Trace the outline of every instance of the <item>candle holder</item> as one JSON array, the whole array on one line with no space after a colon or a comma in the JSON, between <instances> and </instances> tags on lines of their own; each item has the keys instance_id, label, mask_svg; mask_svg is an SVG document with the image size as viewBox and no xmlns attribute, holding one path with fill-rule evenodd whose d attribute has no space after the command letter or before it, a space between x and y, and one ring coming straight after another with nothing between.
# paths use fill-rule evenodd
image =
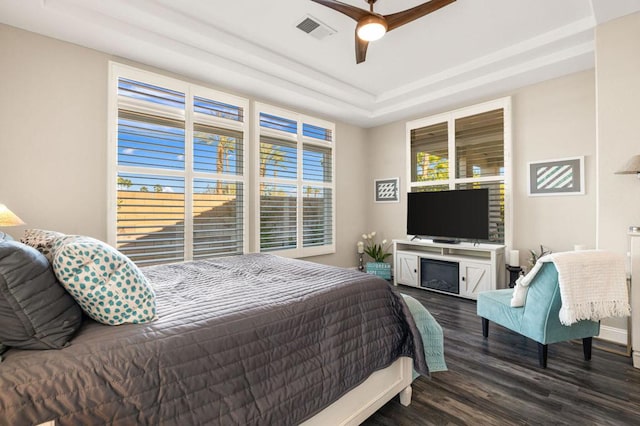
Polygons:
<instances>
[{"instance_id":1,"label":"candle holder","mask_svg":"<svg viewBox=\"0 0 640 426\"><path fill-rule=\"evenodd\" d=\"M509 288L513 288L514 287L519 276L523 271L523 269L519 266L514 266L506 265L506 268L509 272Z\"/></svg>"},{"instance_id":2,"label":"candle holder","mask_svg":"<svg viewBox=\"0 0 640 426\"><path fill-rule=\"evenodd\" d=\"M363 257L363 253L358 253L359 257L359 263L358 270L362 272L364 271Z\"/></svg>"}]
</instances>

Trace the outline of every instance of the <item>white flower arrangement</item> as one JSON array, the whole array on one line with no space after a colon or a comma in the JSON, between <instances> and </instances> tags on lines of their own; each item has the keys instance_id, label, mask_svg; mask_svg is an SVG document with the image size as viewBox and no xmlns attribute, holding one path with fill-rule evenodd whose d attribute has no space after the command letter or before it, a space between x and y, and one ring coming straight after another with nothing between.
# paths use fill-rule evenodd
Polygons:
<instances>
[{"instance_id":1,"label":"white flower arrangement","mask_svg":"<svg viewBox=\"0 0 640 426\"><path fill-rule=\"evenodd\" d=\"M368 234L362 234L363 241L359 241L357 245L360 253L360 247L364 247L364 252L376 262L384 262L387 257L391 256L389 250L390 245L385 238L379 245L375 241L376 232L375 231Z\"/></svg>"}]
</instances>

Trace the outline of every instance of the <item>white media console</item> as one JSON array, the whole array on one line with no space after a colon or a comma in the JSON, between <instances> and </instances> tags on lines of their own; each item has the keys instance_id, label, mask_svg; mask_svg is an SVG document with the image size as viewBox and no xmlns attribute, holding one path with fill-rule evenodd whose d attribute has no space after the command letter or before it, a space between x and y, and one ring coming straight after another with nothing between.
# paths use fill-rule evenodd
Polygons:
<instances>
[{"instance_id":1,"label":"white media console","mask_svg":"<svg viewBox=\"0 0 640 426\"><path fill-rule=\"evenodd\" d=\"M505 249L503 245L488 244L458 243L454 244L434 242L430 240L393 240L394 269L394 284L400 284L472 299L476 299L477 293L481 291L505 288L506 275L505 268Z\"/></svg>"}]
</instances>

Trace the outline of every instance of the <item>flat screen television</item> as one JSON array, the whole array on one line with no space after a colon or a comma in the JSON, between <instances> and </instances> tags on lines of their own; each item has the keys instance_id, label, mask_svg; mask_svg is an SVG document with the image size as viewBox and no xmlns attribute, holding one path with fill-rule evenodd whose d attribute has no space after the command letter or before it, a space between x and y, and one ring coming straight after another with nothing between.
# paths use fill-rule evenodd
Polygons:
<instances>
[{"instance_id":1,"label":"flat screen television","mask_svg":"<svg viewBox=\"0 0 640 426\"><path fill-rule=\"evenodd\" d=\"M457 242L461 240L489 240L489 192L487 188L482 189L456 190L430 192L408 192L407 227L407 234L419 237L426 237L431 238L435 241L450 242Z\"/></svg>"}]
</instances>

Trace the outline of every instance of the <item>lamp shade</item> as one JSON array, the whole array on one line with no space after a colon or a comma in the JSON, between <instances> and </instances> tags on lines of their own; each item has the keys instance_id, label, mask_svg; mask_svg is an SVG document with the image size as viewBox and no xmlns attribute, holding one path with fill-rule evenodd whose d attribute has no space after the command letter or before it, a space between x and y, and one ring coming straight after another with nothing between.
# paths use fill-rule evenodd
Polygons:
<instances>
[{"instance_id":1,"label":"lamp shade","mask_svg":"<svg viewBox=\"0 0 640 426\"><path fill-rule=\"evenodd\" d=\"M623 169L616 172L614 173L617 174L636 174L640 173L640 155L634 155L627 163Z\"/></svg>"},{"instance_id":2,"label":"lamp shade","mask_svg":"<svg viewBox=\"0 0 640 426\"><path fill-rule=\"evenodd\" d=\"M25 223L11 211L3 204L0 204L0 227L6 227L23 225Z\"/></svg>"}]
</instances>

